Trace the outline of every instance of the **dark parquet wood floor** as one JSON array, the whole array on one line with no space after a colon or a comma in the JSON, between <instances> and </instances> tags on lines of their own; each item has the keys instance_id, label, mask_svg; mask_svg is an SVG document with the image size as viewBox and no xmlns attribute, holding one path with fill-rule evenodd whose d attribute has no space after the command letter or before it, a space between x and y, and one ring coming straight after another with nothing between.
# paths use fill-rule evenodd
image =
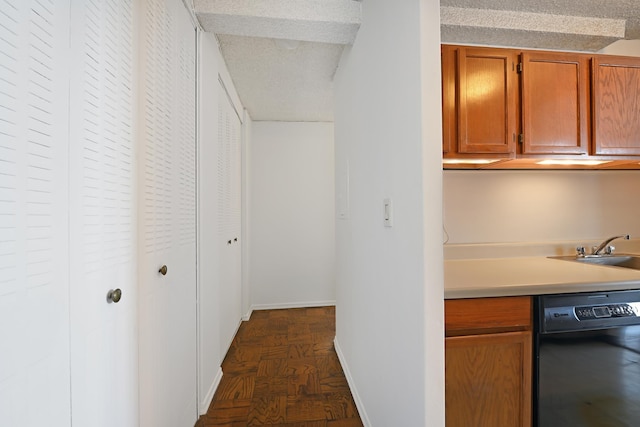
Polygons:
<instances>
[{"instance_id":1,"label":"dark parquet wood floor","mask_svg":"<svg viewBox=\"0 0 640 427\"><path fill-rule=\"evenodd\" d=\"M296 309L253 311L250 321L243 322L223 362L223 376L207 414L200 418L197 427L229 427L252 426L293 427L359 427L363 426L333 345L335 333L335 311L333 306Z\"/></svg>"}]
</instances>

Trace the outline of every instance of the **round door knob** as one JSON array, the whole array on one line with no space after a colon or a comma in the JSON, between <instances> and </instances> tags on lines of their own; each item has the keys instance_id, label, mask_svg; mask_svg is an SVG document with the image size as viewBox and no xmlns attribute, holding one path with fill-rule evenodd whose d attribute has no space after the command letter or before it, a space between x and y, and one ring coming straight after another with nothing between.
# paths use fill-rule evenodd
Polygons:
<instances>
[{"instance_id":1,"label":"round door knob","mask_svg":"<svg viewBox=\"0 0 640 427\"><path fill-rule=\"evenodd\" d=\"M163 275L163 276L166 275L168 270L166 265L164 265L159 269L159 273Z\"/></svg>"},{"instance_id":2,"label":"round door knob","mask_svg":"<svg viewBox=\"0 0 640 427\"><path fill-rule=\"evenodd\" d=\"M108 302L118 303L120 300L122 295L122 291L118 288L117 289L111 290L108 293L107 298Z\"/></svg>"}]
</instances>

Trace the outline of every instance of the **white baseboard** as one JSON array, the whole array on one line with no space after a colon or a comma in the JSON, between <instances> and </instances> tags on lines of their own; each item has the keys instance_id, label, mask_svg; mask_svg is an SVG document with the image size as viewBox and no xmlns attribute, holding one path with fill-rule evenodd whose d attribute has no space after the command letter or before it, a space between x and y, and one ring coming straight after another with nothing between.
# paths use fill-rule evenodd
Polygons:
<instances>
[{"instance_id":1,"label":"white baseboard","mask_svg":"<svg viewBox=\"0 0 640 427\"><path fill-rule=\"evenodd\" d=\"M204 399L200 404L199 415L202 415L206 414L210 406L218 386L219 386L223 373L221 367L219 367L215 377Z\"/></svg>"},{"instance_id":2,"label":"white baseboard","mask_svg":"<svg viewBox=\"0 0 640 427\"><path fill-rule=\"evenodd\" d=\"M243 317L243 320L249 320L253 311L260 310L284 309L299 308L316 307L331 306L335 306L336 304L335 300L329 300L325 301L314 301L300 302L286 303L264 304L252 304L250 308L248 313Z\"/></svg>"},{"instance_id":3,"label":"white baseboard","mask_svg":"<svg viewBox=\"0 0 640 427\"><path fill-rule=\"evenodd\" d=\"M372 425L365 410L364 405L355 386L349 367L346 361L339 344L337 336L334 339L334 346L339 360L343 370L346 378L361 419L365 427L372 427Z\"/></svg>"}]
</instances>

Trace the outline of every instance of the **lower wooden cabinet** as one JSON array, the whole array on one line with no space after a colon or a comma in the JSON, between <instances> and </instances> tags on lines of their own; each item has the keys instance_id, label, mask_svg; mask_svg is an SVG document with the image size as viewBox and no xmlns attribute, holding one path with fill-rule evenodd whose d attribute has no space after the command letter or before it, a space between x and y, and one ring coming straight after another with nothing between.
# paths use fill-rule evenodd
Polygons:
<instances>
[{"instance_id":1,"label":"lower wooden cabinet","mask_svg":"<svg viewBox=\"0 0 640 427\"><path fill-rule=\"evenodd\" d=\"M445 347L445 379L446 427L528 427L532 426L532 333L531 326L532 306L530 297L488 298L445 301L446 332Z\"/></svg>"}]
</instances>

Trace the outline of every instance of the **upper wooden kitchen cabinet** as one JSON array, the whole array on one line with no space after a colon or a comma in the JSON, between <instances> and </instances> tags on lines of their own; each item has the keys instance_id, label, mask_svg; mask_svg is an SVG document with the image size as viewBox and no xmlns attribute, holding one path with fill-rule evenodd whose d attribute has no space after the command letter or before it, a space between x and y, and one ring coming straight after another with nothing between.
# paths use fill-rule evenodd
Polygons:
<instances>
[{"instance_id":1,"label":"upper wooden kitchen cabinet","mask_svg":"<svg viewBox=\"0 0 640 427\"><path fill-rule=\"evenodd\" d=\"M481 154L496 157L511 157L515 152L515 145L517 130L517 76L515 68L517 57L517 51L506 49L479 48L443 45L442 50L443 109L443 150L445 157L454 157L458 154Z\"/></svg>"},{"instance_id":2,"label":"upper wooden kitchen cabinet","mask_svg":"<svg viewBox=\"0 0 640 427\"><path fill-rule=\"evenodd\" d=\"M544 51L450 45L442 45L443 156L445 168L534 169L546 168L591 169L638 169L640 156L640 58L570 52Z\"/></svg>"},{"instance_id":3,"label":"upper wooden kitchen cabinet","mask_svg":"<svg viewBox=\"0 0 640 427\"><path fill-rule=\"evenodd\" d=\"M594 57L592 74L594 137L594 155L619 156L640 155L640 58L609 56L599 55Z\"/></svg>"},{"instance_id":4,"label":"upper wooden kitchen cabinet","mask_svg":"<svg viewBox=\"0 0 640 427\"><path fill-rule=\"evenodd\" d=\"M590 57L586 55L537 51L527 51L522 53L519 67L521 72L522 126L522 154L556 154L587 155L589 151L589 71Z\"/></svg>"}]
</instances>

